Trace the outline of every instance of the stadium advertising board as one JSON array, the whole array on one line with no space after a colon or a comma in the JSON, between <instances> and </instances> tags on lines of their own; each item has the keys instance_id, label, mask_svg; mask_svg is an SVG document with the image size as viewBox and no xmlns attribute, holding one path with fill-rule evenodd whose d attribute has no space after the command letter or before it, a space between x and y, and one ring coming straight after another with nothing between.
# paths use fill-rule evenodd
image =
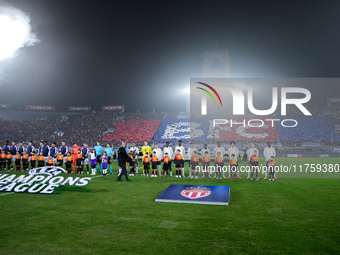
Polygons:
<instances>
[{"instance_id":1,"label":"stadium advertising board","mask_svg":"<svg viewBox=\"0 0 340 255\"><path fill-rule=\"evenodd\" d=\"M35 111L55 111L55 106L47 106L31 105L26 105L25 108L25 110L32 111L30 110Z\"/></svg>"},{"instance_id":2,"label":"stadium advertising board","mask_svg":"<svg viewBox=\"0 0 340 255\"><path fill-rule=\"evenodd\" d=\"M80 107L70 106L69 108L68 106L68 111L91 111L91 107L89 106Z\"/></svg>"},{"instance_id":3,"label":"stadium advertising board","mask_svg":"<svg viewBox=\"0 0 340 255\"><path fill-rule=\"evenodd\" d=\"M66 185L70 186L81 187L87 186L91 179L90 177L68 177L60 176L61 173L66 173L65 169L58 167L42 167L40 168L31 169L28 173L28 175L4 174L0 174L0 191L9 192L16 192L20 193L25 192L31 193L50 194L54 193L56 188Z\"/></svg>"},{"instance_id":4,"label":"stadium advertising board","mask_svg":"<svg viewBox=\"0 0 340 255\"><path fill-rule=\"evenodd\" d=\"M120 111L118 110L124 111L125 106L123 105L115 105L113 106L102 106L102 110L105 111Z\"/></svg>"},{"instance_id":5,"label":"stadium advertising board","mask_svg":"<svg viewBox=\"0 0 340 255\"><path fill-rule=\"evenodd\" d=\"M0 109L11 109L11 105L9 104L0 104Z\"/></svg>"},{"instance_id":6,"label":"stadium advertising board","mask_svg":"<svg viewBox=\"0 0 340 255\"><path fill-rule=\"evenodd\" d=\"M187 203L205 204L222 205L229 205L230 190L230 186L220 186L198 185L186 185L172 184L155 199L156 202L164 202Z\"/></svg>"}]
</instances>

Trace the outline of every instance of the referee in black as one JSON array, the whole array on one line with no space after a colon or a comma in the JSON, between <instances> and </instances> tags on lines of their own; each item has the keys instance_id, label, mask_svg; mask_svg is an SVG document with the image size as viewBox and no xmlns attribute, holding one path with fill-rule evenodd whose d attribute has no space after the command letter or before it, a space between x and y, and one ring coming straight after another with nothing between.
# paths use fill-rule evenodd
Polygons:
<instances>
[{"instance_id":1,"label":"referee in black","mask_svg":"<svg viewBox=\"0 0 340 255\"><path fill-rule=\"evenodd\" d=\"M120 174L117 179L117 181L122 181L121 177L124 175L126 179L127 182L131 182L131 181L128 177L126 167L126 163L132 161L132 160L128 155L126 151L126 148L127 146L125 142L122 142L122 146L119 148L118 153L118 161L119 165L121 168L122 169Z\"/></svg>"}]
</instances>

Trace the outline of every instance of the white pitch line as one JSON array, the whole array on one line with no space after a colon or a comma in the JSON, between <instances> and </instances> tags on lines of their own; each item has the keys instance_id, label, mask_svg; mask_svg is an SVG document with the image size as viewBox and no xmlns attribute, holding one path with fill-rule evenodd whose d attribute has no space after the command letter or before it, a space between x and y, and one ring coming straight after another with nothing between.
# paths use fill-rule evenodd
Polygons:
<instances>
[{"instance_id":1,"label":"white pitch line","mask_svg":"<svg viewBox=\"0 0 340 255\"><path fill-rule=\"evenodd\" d=\"M0 194L0 196L2 196L10 194L14 194L16 192L12 192L8 193Z\"/></svg>"},{"instance_id":2,"label":"white pitch line","mask_svg":"<svg viewBox=\"0 0 340 255\"><path fill-rule=\"evenodd\" d=\"M101 176L96 176L90 178L94 178L103 177L103 175L99 175Z\"/></svg>"}]
</instances>

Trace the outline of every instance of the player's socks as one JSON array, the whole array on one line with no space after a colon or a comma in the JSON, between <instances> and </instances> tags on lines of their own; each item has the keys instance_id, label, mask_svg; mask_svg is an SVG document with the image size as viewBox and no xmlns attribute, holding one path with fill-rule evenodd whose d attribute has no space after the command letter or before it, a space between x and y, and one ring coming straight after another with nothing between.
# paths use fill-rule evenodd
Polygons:
<instances>
[{"instance_id":1,"label":"player's socks","mask_svg":"<svg viewBox=\"0 0 340 255\"><path fill-rule=\"evenodd\" d=\"M102 171L102 166L100 164L100 174Z\"/></svg>"},{"instance_id":2,"label":"player's socks","mask_svg":"<svg viewBox=\"0 0 340 255\"><path fill-rule=\"evenodd\" d=\"M110 166L110 174L112 174L112 166Z\"/></svg>"},{"instance_id":3,"label":"player's socks","mask_svg":"<svg viewBox=\"0 0 340 255\"><path fill-rule=\"evenodd\" d=\"M251 175L250 180L253 180L253 172L251 172L251 173L250 177Z\"/></svg>"},{"instance_id":4,"label":"player's socks","mask_svg":"<svg viewBox=\"0 0 340 255\"><path fill-rule=\"evenodd\" d=\"M184 166L182 169L182 174L184 177Z\"/></svg>"},{"instance_id":5,"label":"player's socks","mask_svg":"<svg viewBox=\"0 0 340 255\"><path fill-rule=\"evenodd\" d=\"M136 166L136 174L138 174L138 166Z\"/></svg>"}]
</instances>

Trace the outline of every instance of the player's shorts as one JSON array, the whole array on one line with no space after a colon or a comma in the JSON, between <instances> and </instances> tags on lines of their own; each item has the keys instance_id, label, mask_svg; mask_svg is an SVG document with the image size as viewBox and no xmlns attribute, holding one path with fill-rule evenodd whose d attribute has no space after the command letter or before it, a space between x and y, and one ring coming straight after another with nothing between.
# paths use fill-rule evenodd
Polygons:
<instances>
[{"instance_id":1,"label":"player's shorts","mask_svg":"<svg viewBox=\"0 0 340 255\"><path fill-rule=\"evenodd\" d=\"M101 161L101 155L97 155L97 164L101 163L102 159Z\"/></svg>"},{"instance_id":2,"label":"player's shorts","mask_svg":"<svg viewBox=\"0 0 340 255\"><path fill-rule=\"evenodd\" d=\"M77 158L76 162L76 166L80 167L82 164L82 159L81 158Z\"/></svg>"},{"instance_id":3,"label":"player's shorts","mask_svg":"<svg viewBox=\"0 0 340 255\"><path fill-rule=\"evenodd\" d=\"M111 165L111 156L108 156L107 159L107 164L110 165Z\"/></svg>"},{"instance_id":4,"label":"player's shorts","mask_svg":"<svg viewBox=\"0 0 340 255\"><path fill-rule=\"evenodd\" d=\"M73 162L67 161L66 162L66 167L67 169L71 169L72 163Z\"/></svg>"},{"instance_id":5,"label":"player's shorts","mask_svg":"<svg viewBox=\"0 0 340 255\"><path fill-rule=\"evenodd\" d=\"M198 162L190 162L190 169L192 170L196 170L197 165L198 167Z\"/></svg>"},{"instance_id":6,"label":"player's shorts","mask_svg":"<svg viewBox=\"0 0 340 255\"><path fill-rule=\"evenodd\" d=\"M38 167L42 167L45 166L45 162L43 161L38 161Z\"/></svg>"},{"instance_id":7,"label":"player's shorts","mask_svg":"<svg viewBox=\"0 0 340 255\"><path fill-rule=\"evenodd\" d=\"M134 161L130 161L129 164L130 167L135 166L135 162Z\"/></svg>"},{"instance_id":8,"label":"player's shorts","mask_svg":"<svg viewBox=\"0 0 340 255\"><path fill-rule=\"evenodd\" d=\"M16 156L17 155L12 155L12 162L15 162Z\"/></svg>"},{"instance_id":9,"label":"player's shorts","mask_svg":"<svg viewBox=\"0 0 340 255\"><path fill-rule=\"evenodd\" d=\"M150 167L150 163L149 162L147 163L143 162L144 169L149 169Z\"/></svg>"},{"instance_id":10,"label":"player's shorts","mask_svg":"<svg viewBox=\"0 0 340 255\"><path fill-rule=\"evenodd\" d=\"M138 158L139 157L135 158L134 163L137 168L138 164Z\"/></svg>"},{"instance_id":11,"label":"player's shorts","mask_svg":"<svg viewBox=\"0 0 340 255\"><path fill-rule=\"evenodd\" d=\"M163 163L163 170L167 171L168 169L169 171L169 164L170 162L166 163Z\"/></svg>"},{"instance_id":12,"label":"player's shorts","mask_svg":"<svg viewBox=\"0 0 340 255\"><path fill-rule=\"evenodd\" d=\"M44 156L44 160L46 164L49 158L48 156Z\"/></svg>"},{"instance_id":13,"label":"player's shorts","mask_svg":"<svg viewBox=\"0 0 340 255\"><path fill-rule=\"evenodd\" d=\"M7 165L11 165L12 161L12 159L6 159L6 163Z\"/></svg>"},{"instance_id":14,"label":"player's shorts","mask_svg":"<svg viewBox=\"0 0 340 255\"><path fill-rule=\"evenodd\" d=\"M183 161L176 161L175 163L175 167L178 168L182 168L183 166Z\"/></svg>"},{"instance_id":15,"label":"player's shorts","mask_svg":"<svg viewBox=\"0 0 340 255\"><path fill-rule=\"evenodd\" d=\"M36 167L36 161L30 161L31 169Z\"/></svg>"},{"instance_id":16,"label":"player's shorts","mask_svg":"<svg viewBox=\"0 0 340 255\"><path fill-rule=\"evenodd\" d=\"M224 163L223 162L219 163L216 163L215 161L216 167L218 166L219 167L223 167L224 165Z\"/></svg>"},{"instance_id":17,"label":"player's shorts","mask_svg":"<svg viewBox=\"0 0 340 255\"><path fill-rule=\"evenodd\" d=\"M230 171L232 172L236 172L237 168L237 165L230 165Z\"/></svg>"},{"instance_id":18,"label":"player's shorts","mask_svg":"<svg viewBox=\"0 0 340 255\"><path fill-rule=\"evenodd\" d=\"M89 164L89 160L87 156L85 159L82 159L81 164L84 165L88 165Z\"/></svg>"},{"instance_id":19,"label":"player's shorts","mask_svg":"<svg viewBox=\"0 0 340 255\"><path fill-rule=\"evenodd\" d=\"M63 159L63 163L66 163L67 159L67 155L64 155Z\"/></svg>"},{"instance_id":20,"label":"player's shorts","mask_svg":"<svg viewBox=\"0 0 340 255\"><path fill-rule=\"evenodd\" d=\"M63 165L63 160L57 160L57 165L58 167L62 167Z\"/></svg>"},{"instance_id":21,"label":"player's shorts","mask_svg":"<svg viewBox=\"0 0 340 255\"><path fill-rule=\"evenodd\" d=\"M209 167L210 166L210 162L203 162L202 166L205 167Z\"/></svg>"},{"instance_id":22,"label":"player's shorts","mask_svg":"<svg viewBox=\"0 0 340 255\"><path fill-rule=\"evenodd\" d=\"M152 169L157 169L158 162L152 162Z\"/></svg>"},{"instance_id":23,"label":"player's shorts","mask_svg":"<svg viewBox=\"0 0 340 255\"><path fill-rule=\"evenodd\" d=\"M96 159L90 159L90 163L92 167L95 167L96 165Z\"/></svg>"},{"instance_id":24,"label":"player's shorts","mask_svg":"<svg viewBox=\"0 0 340 255\"><path fill-rule=\"evenodd\" d=\"M28 160L26 159L22 161L23 165L24 170L25 169L28 168Z\"/></svg>"}]
</instances>

